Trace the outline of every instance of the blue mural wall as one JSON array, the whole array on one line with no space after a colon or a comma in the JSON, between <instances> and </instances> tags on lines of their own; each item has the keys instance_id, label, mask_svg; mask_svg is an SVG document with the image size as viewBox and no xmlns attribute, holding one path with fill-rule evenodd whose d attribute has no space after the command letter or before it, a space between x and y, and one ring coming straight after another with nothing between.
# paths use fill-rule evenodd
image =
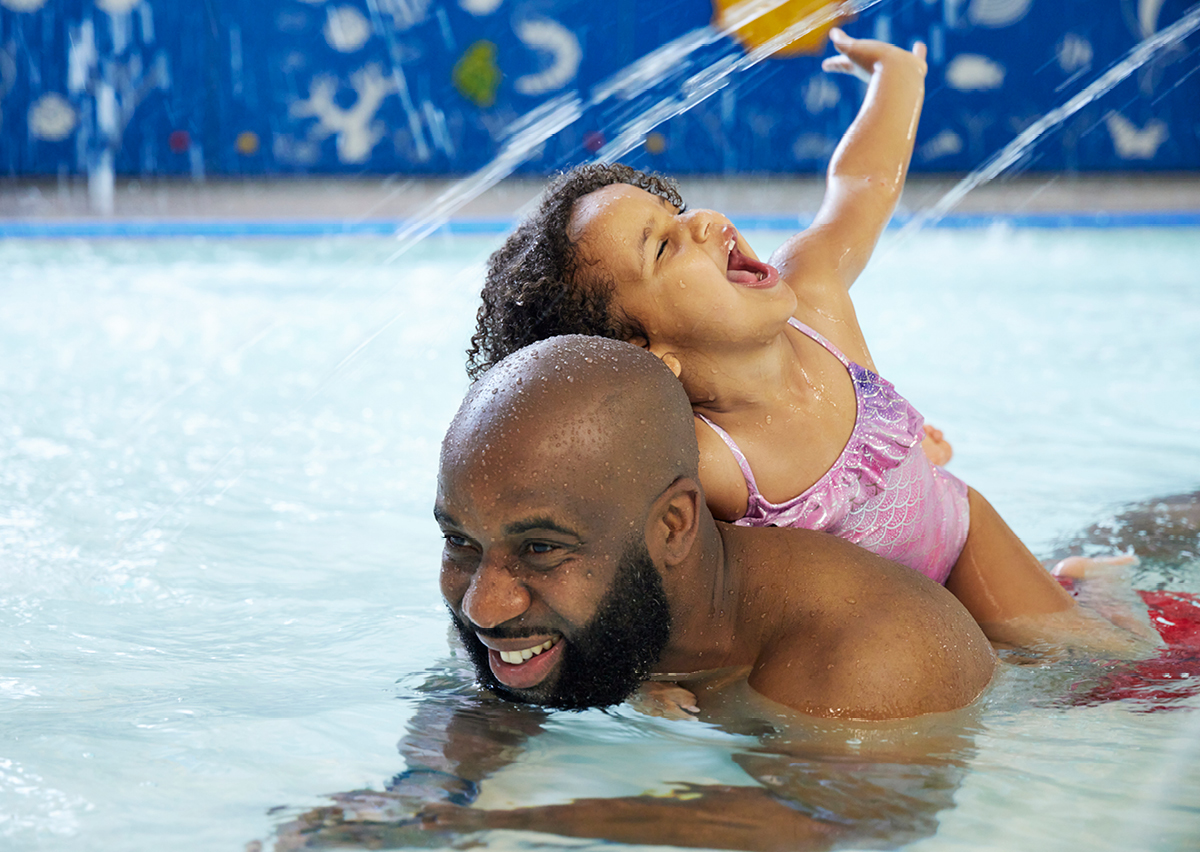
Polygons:
<instances>
[{"instance_id":1,"label":"blue mural wall","mask_svg":"<svg viewBox=\"0 0 1200 852\"><path fill-rule=\"evenodd\" d=\"M672 173L809 172L820 170L860 103L862 84L853 78L820 72L820 53L749 61L753 38L720 33L722 0L233 0L0 0L0 170L9 175L83 174L106 157L118 173L143 175L464 174L482 168L507 146L519 171L544 173L618 148L622 160ZM930 72L913 169L963 172L979 164L1044 115L1082 91L1132 48L1187 15L1193 3L1171 0L881 0L845 26L854 35L928 44ZM1146 65L1043 137L1018 166L1023 170L1195 170L1200 166L1200 41L1195 34L1160 49Z\"/></svg>"}]
</instances>

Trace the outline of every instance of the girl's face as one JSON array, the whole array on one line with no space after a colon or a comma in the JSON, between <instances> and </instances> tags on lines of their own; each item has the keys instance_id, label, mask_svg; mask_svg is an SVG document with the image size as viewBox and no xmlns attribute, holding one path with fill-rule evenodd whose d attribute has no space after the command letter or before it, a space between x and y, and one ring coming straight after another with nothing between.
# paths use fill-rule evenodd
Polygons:
<instances>
[{"instance_id":1,"label":"girl's face","mask_svg":"<svg viewBox=\"0 0 1200 852\"><path fill-rule=\"evenodd\" d=\"M775 268L760 262L729 221L713 210L681 211L665 199L628 184L613 184L592 192L576 201L568 228L568 237L580 247L585 262L600 267L615 280L614 307L643 326L649 339L632 341L660 351L710 350L722 344L770 341L798 306L794 292L782 282Z\"/></svg>"}]
</instances>

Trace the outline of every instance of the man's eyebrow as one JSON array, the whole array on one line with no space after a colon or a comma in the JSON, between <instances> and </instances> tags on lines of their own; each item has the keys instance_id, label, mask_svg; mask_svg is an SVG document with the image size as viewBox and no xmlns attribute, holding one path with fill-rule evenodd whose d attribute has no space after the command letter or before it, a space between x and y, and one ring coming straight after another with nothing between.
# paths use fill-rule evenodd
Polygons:
<instances>
[{"instance_id":1,"label":"man's eyebrow","mask_svg":"<svg viewBox=\"0 0 1200 852\"><path fill-rule=\"evenodd\" d=\"M519 535L534 530L549 530L578 539L582 538L576 530L561 524L548 516L536 516L507 525L504 529L505 535Z\"/></svg>"},{"instance_id":2,"label":"man's eyebrow","mask_svg":"<svg viewBox=\"0 0 1200 852\"><path fill-rule=\"evenodd\" d=\"M441 507L435 506L433 510L434 519L440 524L444 526L457 526L456 520L442 509Z\"/></svg>"}]
</instances>

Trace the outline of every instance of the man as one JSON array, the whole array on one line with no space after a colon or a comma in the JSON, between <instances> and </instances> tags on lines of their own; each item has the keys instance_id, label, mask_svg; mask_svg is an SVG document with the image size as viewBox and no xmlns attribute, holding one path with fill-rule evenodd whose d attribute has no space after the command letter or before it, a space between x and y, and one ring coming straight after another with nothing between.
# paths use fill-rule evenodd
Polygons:
<instances>
[{"instance_id":1,"label":"man","mask_svg":"<svg viewBox=\"0 0 1200 852\"><path fill-rule=\"evenodd\" d=\"M505 359L474 386L452 422L443 444L435 514L445 538L440 585L461 637L474 658L481 682L504 698L554 707L577 708L620 703L647 677L658 673L680 680L711 669L737 669L757 694L810 716L870 720L904 718L963 707L975 699L991 679L995 657L982 632L950 593L924 577L822 533L788 529L749 529L714 522L697 480L698 457L690 405L678 381L655 357L627 343L570 335L537 343Z\"/></svg>"},{"instance_id":2,"label":"man","mask_svg":"<svg viewBox=\"0 0 1200 852\"><path fill-rule=\"evenodd\" d=\"M503 698L527 704L573 708L618 704L652 674L668 675L695 691L704 717L733 731L744 719L770 720L774 744L733 757L761 786L687 785L676 795L581 799L557 805L503 809L469 808L479 784L513 759L544 718L534 709L452 691L425 700L400 747L410 768L380 792L356 790L281 827L278 850L361 844L371 848L426 845L425 833L507 828L634 843L755 850L816 850L857 839L903 843L934 832L937 811L950 806L971 747L962 718L935 717L929 726L916 721L898 738L885 733L877 747L860 742L849 762L835 725L827 743L809 725L791 745L780 732L804 716L882 721L953 710L971 704L993 676L994 654L980 630L954 597L931 580L828 535L803 530L743 528L714 522L697 481L698 454L689 402L674 375L654 356L621 341L569 335L544 341L507 357L472 388L443 441L435 514L445 537L441 589L482 684ZM857 735L871 740L869 722Z\"/></svg>"}]
</instances>

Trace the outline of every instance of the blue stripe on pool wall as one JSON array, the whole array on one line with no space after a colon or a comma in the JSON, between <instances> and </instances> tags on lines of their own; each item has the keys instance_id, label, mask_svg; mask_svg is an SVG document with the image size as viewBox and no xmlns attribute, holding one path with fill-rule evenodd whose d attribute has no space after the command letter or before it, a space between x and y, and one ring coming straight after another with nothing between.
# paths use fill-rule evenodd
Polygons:
<instances>
[{"instance_id":1,"label":"blue stripe on pool wall","mask_svg":"<svg viewBox=\"0 0 1200 852\"><path fill-rule=\"evenodd\" d=\"M50 220L34 221L0 220L0 239L137 238L167 238L210 237L219 238L353 236L391 236L410 223L405 220L365 220L353 222L325 220ZM983 228L1000 225L1022 228L1056 229L1061 228L1200 227L1200 210L1177 211L1108 211L1020 214L955 214L927 224L923 227L955 229ZM435 233L455 235L503 235L515 227L514 219L460 219L441 225ZM744 231L765 230L796 231L811 223L808 218L782 216L731 215L731 219ZM897 215L889 227L904 226L912 218Z\"/></svg>"}]
</instances>

